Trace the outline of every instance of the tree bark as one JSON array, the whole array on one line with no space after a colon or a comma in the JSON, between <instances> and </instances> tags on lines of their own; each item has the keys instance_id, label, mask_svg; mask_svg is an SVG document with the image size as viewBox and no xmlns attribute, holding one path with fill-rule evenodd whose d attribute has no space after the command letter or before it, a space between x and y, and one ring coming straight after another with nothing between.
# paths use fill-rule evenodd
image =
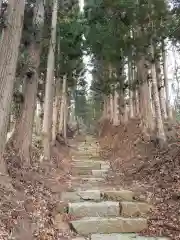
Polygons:
<instances>
[{"instance_id":1,"label":"tree bark","mask_svg":"<svg viewBox=\"0 0 180 240\"><path fill-rule=\"evenodd\" d=\"M24 14L25 2L24 0L13 0L8 1L8 5L7 14L8 14L7 21L8 22L7 27L3 30L1 38L0 49L0 117L1 115L0 122L0 172L6 173L5 165L3 159L3 154L5 147L6 140L7 134L7 129L8 119L10 111L10 107L12 98L13 88L15 79L16 67L18 58L19 48L23 23Z\"/></svg>"},{"instance_id":2,"label":"tree bark","mask_svg":"<svg viewBox=\"0 0 180 240\"><path fill-rule=\"evenodd\" d=\"M124 93L122 89L120 91L119 97L120 95L120 104L119 108L120 116L120 123L124 124L124 120L125 108L125 104Z\"/></svg>"},{"instance_id":3,"label":"tree bark","mask_svg":"<svg viewBox=\"0 0 180 240\"><path fill-rule=\"evenodd\" d=\"M145 67L145 58L146 57L142 56L141 57L137 64L138 70L138 75L140 82L140 106L141 112L140 112L142 120L143 126L143 130L145 134L148 134L154 130L154 122L152 114L151 104L151 100L149 92L149 88L147 80L148 75L147 70Z\"/></svg>"},{"instance_id":4,"label":"tree bark","mask_svg":"<svg viewBox=\"0 0 180 240\"><path fill-rule=\"evenodd\" d=\"M62 135L63 131L64 115L65 97L66 93L66 92L67 76L65 75L64 74L63 79L62 93L61 98L60 112L59 127L59 133L61 133Z\"/></svg>"},{"instance_id":5,"label":"tree bark","mask_svg":"<svg viewBox=\"0 0 180 240\"><path fill-rule=\"evenodd\" d=\"M14 134L14 146L18 151L20 157L24 160L26 165L30 165L30 152L32 143L33 123L35 113L36 105L36 101L38 82L38 70L40 63L40 59L41 47L40 43L37 43L37 39L33 39L30 45L28 50L29 54L29 68L31 72L30 78L27 72L24 85L24 103L23 103L21 115L16 125L16 128ZM38 42L40 42L44 23L44 5L43 0L37 0L34 9L34 15L33 24L37 27L38 25Z\"/></svg>"},{"instance_id":6,"label":"tree bark","mask_svg":"<svg viewBox=\"0 0 180 240\"><path fill-rule=\"evenodd\" d=\"M163 68L164 80L165 88L166 102L166 106L167 116L170 121L172 118L172 113L170 104L169 93L168 79L167 72L167 64L166 51L164 41L162 41L162 50L163 64Z\"/></svg>"},{"instance_id":7,"label":"tree bark","mask_svg":"<svg viewBox=\"0 0 180 240\"><path fill-rule=\"evenodd\" d=\"M166 142L166 136L164 130L163 122L161 112L159 96L158 91L157 81L156 70L155 64L153 61L151 67L152 67L151 71L152 75L152 94L154 103L155 113L155 119L157 134L157 139L158 137L160 147L163 148ZM152 45L151 47L151 51L153 59L154 59L154 49Z\"/></svg>"},{"instance_id":8,"label":"tree bark","mask_svg":"<svg viewBox=\"0 0 180 240\"><path fill-rule=\"evenodd\" d=\"M43 110L41 104L38 102L36 102L36 106L35 117L35 121L34 119L35 123L35 131L36 135L40 136L42 131L42 116L41 118Z\"/></svg>"},{"instance_id":9,"label":"tree bark","mask_svg":"<svg viewBox=\"0 0 180 240\"><path fill-rule=\"evenodd\" d=\"M113 124L114 112L114 98L113 94L110 94L110 120Z\"/></svg>"},{"instance_id":10,"label":"tree bark","mask_svg":"<svg viewBox=\"0 0 180 240\"><path fill-rule=\"evenodd\" d=\"M51 36L50 40L48 57L47 70L46 80L45 95L44 115L43 124L43 137L44 157L46 159L50 159L51 157L50 145L52 138L52 124L53 104L53 100L54 80L54 68L55 56L56 34L57 16L58 0L54 0L53 3L52 21Z\"/></svg>"},{"instance_id":11,"label":"tree bark","mask_svg":"<svg viewBox=\"0 0 180 240\"><path fill-rule=\"evenodd\" d=\"M107 100L106 96L104 96L103 103L103 117L102 115L103 119L105 119L107 118Z\"/></svg>"},{"instance_id":12,"label":"tree bark","mask_svg":"<svg viewBox=\"0 0 180 240\"><path fill-rule=\"evenodd\" d=\"M63 127L64 125L63 130L63 136L66 143L67 140L67 123L68 111L67 98L67 94L65 91L64 98L64 120Z\"/></svg>"},{"instance_id":13,"label":"tree bark","mask_svg":"<svg viewBox=\"0 0 180 240\"><path fill-rule=\"evenodd\" d=\"M55 95L53 107L53 121L52 136L52 141L54 142L56 140L56 136L58 132L58 121L60 105L60 79L56 79Z\"/></svg>"},{"instance_id":14,"label":"tree bark","mask_svg":"<svg viewBox=\"0 0 180 240\"><path fill-rule=\"evenodd\" d=\"M127 123L129 119L129 110L128 105L125 100L124 109L124 117L123 122L124 120L124 124L128 124Z\"/></svg>"},{"instance_id":15,"label":"tree bark","mask_svg":"<svg viewBox=\"0 0 180 240\"><path fill-rule=\"evenodd\" d=\"M114 126L118 126L119 124L119 111L118 100L119 96L117 90L115 90L114 97L114 111L113 124Z\"/></svg>"},{"instance_id":16,"label":"tree bark","mask_svg":"<svg viewBox=\"0 0 180 240\"><path fill-rule=\"evenodd\" d=\"M160 101L161 112L163 119L167 119L166 105L165 98L165 86L164 81L162 77L161 72L160 60L158 59L156 59L156 73L158 84L159 97Z\"/></svg>"},{"instance_id":17,"label":"tree bark","mask_svg":"<svg viewBox=\"0 0 180 240\"><path fill-rule=\"evenodd\" d=\"M132 68L132 64L129 59L128 64L128 74L129 90L129 107L130 119L133 118L134 118L134 114L133 103L133 97L132 84L134 76L134 73Z\"/></svg>"}]
</instances>

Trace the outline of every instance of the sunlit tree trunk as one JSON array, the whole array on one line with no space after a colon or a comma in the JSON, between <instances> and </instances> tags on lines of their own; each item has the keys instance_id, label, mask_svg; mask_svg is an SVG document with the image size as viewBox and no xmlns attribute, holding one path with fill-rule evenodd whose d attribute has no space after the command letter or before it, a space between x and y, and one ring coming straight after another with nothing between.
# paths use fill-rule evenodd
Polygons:
<instances>
[{"instance_id":1,"label":"sunlit tree trunk","mask_svg":"<svg viewBox=\"0 0 180 240\"><path fill-rule=\"evenodd\" d=\"M133 95L132 84L134 76L134 70L132 68L132 64L129 59L128 64L128 74L129 90L129 115L130 119L134 117L133 101Z\"/></svg>"},{"instance_id":2,"label":"sunlit tree trunk","mask_svg":"<svg viewBox=\"0 0 180 240\"><path fill-rule=\"evenodd\" d=\"M158 91L157 80L155 64L153 61L151 64L152 82L152 94L154 103L155 113L155 118L157 134L157 138L159 139L160 147L164 147L164 145L166 142L166 136L164 130L163 122L161 112L159 96ZM151 51L153 59L154 57L154 49L152 45L151 47Z\"/></svg>"},{"instance_id":3,"label":"sunlit tree trunk","mask_svg":"<svg viewBox=\"0 0 180 240\"><path fill-rule=\"evenodd\" d=\"M3 30L1 38L0 49L0 171L2 174L7 172L5 166L3 159L3 152L4 152L7 135L7 130L8 120L10 112L10 108L12 97L13 89L15 78L16 68L18 57L19 48L23 23L24 12L25 4L25 0L15 0L13 1L8 1L7 14L7 23L8 21L7 27Z\"/></svg>"},{"instance_id":4,"label":"sunlit tree trunk","mask_svg":"<svg viewBox=\"0 0 180 240\"><path fill-rule=\"evenodd\" d=\"M56 36L57 14L58 2L58 0L54 0L53 3L52 19L51 34L48 57L47 70L46 80L45 97L44 113L43 126L43 139L44 155L45 159L50 159L51 155L50 149L50 145L52 138L52 122L53 106L53 102L54 82L54 68L55 56Z\"/></svg>"},{"instance_id":5,"label":"sunlit tree trunk","mask_svg":"<svg viewBox=\"0 0 180 240\"><path fill-rule=\"evenodd\" d=\"M35 129L36 135L40 136L41 135L42 127L42 116L43 110L41 104L37 101L36 105L35 118Z\"/></svg>"},{"instance_id":6,"label":"sunlit tree trunk","mask_svg":"<svg viewBox=\"0 0 180 240\"><path fill-rule=\"evenodd\" d=\"M166 104L167 116L170 121L172 118L172 110L170 105L169 92L168 80L167 71L167 62L166 51L164 41L162 41L162 49L163 65L163 70L164 78L165 90L166 100Z\"/></svg>"},{"instance_id":7,"label":"sunlit tree trunk","mask_svg":"<svg viewBox=\"0 0 180 240\"><path fill-rule=\"evenodd\" d=\"M158 59L156 59L156 73L158 84L159 97L160 101L161 112L163 119L167 119L166 105L165 98L165 86L164 81L162 77L161 72L160 60Z\"/></svg>"},{"instance_id":8,"label":"sunlit tree trunk","mask_svg":"<svg viewBox=\"0 0 180 240\"><path fill-rule=\"evenodd\" d=\"M119 96L117 90L115 90L114 95L114 111L113 124L114 126L118 126L119 124L119 107L118 102Z\"/></svg>"}]
</instances>

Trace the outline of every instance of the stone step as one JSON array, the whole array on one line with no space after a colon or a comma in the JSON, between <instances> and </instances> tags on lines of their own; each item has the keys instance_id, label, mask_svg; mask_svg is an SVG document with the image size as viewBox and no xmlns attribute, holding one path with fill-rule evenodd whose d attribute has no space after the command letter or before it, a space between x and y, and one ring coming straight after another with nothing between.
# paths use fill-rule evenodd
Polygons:
<instances>
[{"instance_id":1,"label":"stone step","mask_svg":"<svg viewBox=\"0 0 180 240\"><path fill-rule=\"evenodd\" d=\"M88 148L84 147L79 149L78 147L78 151L79 151L77 155L83 155L87 154L92 155L99 155L99 150L94 148Z\"/></svg>"},{"instance_id":2,"label":"stone step","mask_svg":"<svg viewBox=\"0 0 180 240\"><path fill-rule=\"evenodd\" d=\"M132 202L122 201L121 203L120 201L121 211L121 215L125 217L134 217L143 216L147 215L147 214L152 208L152 206L146 203L140 202Z\"/></svg>"},{"instance_id":3,"label":"stone step","mask_svg":"<svg viewBox=\"0 0 180 240\"><path fill-rule=\"evenodd\" d=\"M111 234L92 234L90 238L92 240L130 240L134 239L137 235L138 234L130 233L131 234L124 233L120 234L122 233L116 234L118 233L113 233Z\"/></svg>"},{"instance_id":4,"label":"stone step","mask_svg":"<svg viewBox=\"0 0 180 240\"><path fill-rule=\"evenodd\" d=\"M81 177L73 177L71 178L72 182L72 185L84 184L87 183L92 184L100 182L104 183L102 182L104 182L104 178L96 177L91 176L93 175L84 175Z\"/></svg>"},{"instance_id":5,"label":"stone step","mask_svg":"<svg viewBox=\"0 0 180 240\"><path fill-rule=\"evenodd\" d=\"M71 221L70 224L75 231L79 234L87 236L87 235L95 233L103 233L107 234L112 233L137 233L147 228L147 219L143 218L125 218L121 217L111 218L91 217L86 217L79 220Z\"/></svg>"},{"instance_id":6,"label":"stone step","mask_svg":"<svg viewBox=\"0 0 180 240\"><path fill-rule=\"evenodd\" d=\"M89 166L85 167L79 167L76 166L72 167L72 172L76 173L78 175L91 175L92 173L92 167L87 167Z\"/></svg>"},{"instance_id":7,"label":"stone step","mask_svg":"<svg viewBox=\"0 0 180 240\"><path fill-rule=\"evenodd\" d=\"M97 190L101 188L104 188L105 185L104 180L102 181L95 181L89 182L91 181L86 182L88 181L81 183L83 182L79 182L75 181L71 182L71 189L73 189L73 191L83 191L89 189L95 189Z\"/></svg>"},{"instance_id":8,"label":"stone step","mask_svg":"<svg viewBox=\"0 0 180 240\"><path fill-rule=\"evenodd\" d=\"M84 159L80 160L78 159L74 159L72 163L73 166L84 167L85 165L85 167L89 166L87 167L92 167L94 171L95 170L100 170L101 169L106 170L110 168L110 164L107 162L98 160ZM98 166L98 169L97 168Z\"/></svg>"},{"instance_id":9,"label":"stone step","mask_svg":"<svg viewBox=\"0 0 180 240\"><path fill-rule=\"evenodd\" d=\"M76 191L64 192L61 195L61 200L64 201L70 201L74 202L79 201L83 198L85 200L92 200L97 201L104 200L108 200L106 194L107 192L109 193L111 191L107 190L103 190L103 188L96 186L98 187L95 187L91 190ZM134 192L127 190L114 190L113 192L113 196L111 193L111 199L109 199L109 200L114 201L118 201L120 202L125 200L130 202L133 201ZM112 191L111 192L112 194Z\"/></svg>"},{"instance_id":10,"label":"stone step","mask_svg":"<svg viewBox=\"0 0 180 240\"><path fill-rule=\"evenodd\" d=\"M69 206L69 213L74 216L81 217L114 217L119 216L120 210L119 203L117 202L113 202L107 201L105 202L83 202L73 203L69 203L68 208Z\"/></svg>"},{"instance_id":11,"label":"stone step","mask_svg":"<svg viewBox=\"0 0 180 240\"><path fill-rule=\"evenodd\" d=\"M104 217L115 216L132 217L146 216L149 211L150 211L152 207L148 204L147 203L135 202L121 202L107 201L103 201L101 202L83 202L69 203L69 212L74 215L76 216L85 217L85 216L90 217L99 217L97 216Z\"/></svg>"},{"instance_id":12,"label":"stone step","mask_svg":"<svg viewBox=\"0 0 180 240\"><path fill-rule=\"evenodd\" d=\"M96 177L106 177L108 173L108 169L101 169L99 170L92 170L92 175Z\"/></svg>"},{"instance_id":13,"label":"stone step","mask_svg":"<svg viewBox=\"0 0 180 240\"><path fill-rule=\"evenodd\" d=\"M111 234L92 234L90 239L93 240L168 240L168 238L160 237L153 237L139 236L136 234L119 234L113 233Z\"/></svg>"},{"instance_id":14,"label":"stone step","mask_svg":"<svg viewBox=\"0 0 180 240\"><path fill-rule=\"evenodd\" d=\"M105 190L103 191L102 189L103 193L104 199L108 200L121 201L123 200L128 201L133 201L135 197L135 193L133 191L127 190Z\"/></svg>"},{"instance_id":15,"label":"stone step","mask_svg":"<svg viewBox=\"0 0 180 240\"><path fill-rule=\"evenodd\" d=\"M104 178L98 177L88 176L90 177L82 177L81 180L83 182L91 182L89 183L96 182L104 182Z\"/></svg>"},{"instance_id":16,"label":"stone step","mask_svg":"<svg viewBox=\"0 0 180 240\"><path fill-rule=\"evenodd\" d=\"M74 202L87 200L100 201L101 199L101 194L99 190L85 190L85 191L69 192L63 192L61 195L61 200L65 202L67 201L68 202Z\"/></svg>"},{"instance_id":17,"label":"stone step","mask_svg":"<svg viewBox=\"0 0 180 240\"><path fill-rule=\"evenodd\" d=\"M100 162L90 161L82 162L84 161L76 161L74 162L73 162L72 166L78 168L88 168L92 170L92 169L96 169L97 170L101 169L101 164Z\"/></svg>"},{"instance_id":18,"label":"stone step","mask_svg":"<svg viewBox=\"0 0 180 240\"><path fill-rule=\"evenodd\" d=\"M70 240L89 240L89 238L79 237L75 237L77 238L73 238Z\"/></svg>"},{"instance_id":19,"label":"stone step","mask_svg":"<svg viewBox=\"0 0 180 240\"><path fill-rule=\"evenodd\" d=\"M91 240L89 238L79 237L75 237L77 238L73 238L70 240Z\"/></svg>"}]
</instances>

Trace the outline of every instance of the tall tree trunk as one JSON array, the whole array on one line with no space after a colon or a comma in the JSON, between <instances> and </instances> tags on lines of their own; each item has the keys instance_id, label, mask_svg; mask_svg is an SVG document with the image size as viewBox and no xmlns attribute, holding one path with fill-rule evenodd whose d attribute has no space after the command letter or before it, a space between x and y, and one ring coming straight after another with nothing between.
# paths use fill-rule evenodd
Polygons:
<instances>
[{"instance_id":1,"label":"tall tree trunk","mask_svg":"<svg viewBox=\"0 0 180 240\"><path fill-rule=\"evenodd\" d=\"M119 111L118 100L119 96L117 90L115 90L114 97L114 111L113 124L114 126L118 126L119 124Z\"/></svg>"},{"instance_id":2,"label":"tall tree trunk","mask_svg":"<svg viewBox=\"0 0 180 240\"><path fill-rule=\"evenodd\" d=\"M132 68L132 61L131 63L129 58L128 65L128 74L129 90L129 107L130 119L134 117L133 101L133 94L132 85L134 74L134 70Z\"/></svg>"},{"instance_id":3,"label":"tall tree trunk","mask_svg":"<svg viewBox=\"0 0 180 240\"><path fill-rule=\"evenodd\" d=\"M56 136L58 132L58 118L60 106L60 79L56 79L55 95L53 107L53 124L52 133L52 137L53 143L56 139Z\"/></svg>"},{"instance_id":4,"label":"tall tree trunk","mask_svg":"<svg viewBox=\"0 0 180 240\"><path fill-rule=\"evenodd\" d=\"M143 130L145 134L150 135L148 134L154 130L154 123L152 113L151 104L151 100L149 92L149 88L147 80L148 77L147 70L145 67L145 58L146 57L142 56L141 57L137 64L138 70L138 75L140 82L140 105L142 121L143 126Z\"/></svg>"},{"instance_id":5,"label":"tall tree trunk","mask_svg":"<svg viewBox=\"0 0 180 240\"><path fill-rule=\"evenodd\" d=\"M111 116L111 112L110 108L111 110L110 101L110 96L107 96L106 99L106 107L107 115L107 119L110 120Z\"/></svg>"},{"instance_id":6,"label":"tall tree trunk","mask_svg":"<svg viewBox=\"0 0 180 240\"><path fill-rule=\"evenodd\" d=\"M124 124L127 124L129 119L129 108L127 103L125 100L124 109L124 120L123 118Z\"/></svg>"},{"instance_id":7,"label":"tall tree trunk","mask_svg":"<svg viewBox=\"0 0 180 240\"><path fill-rule=\"evenodd\" d=\"M67 101L68 103L67 98L67 94L65 91L64 100L64 120L63 127L64 125L63 132L63 136L65 140L66 143L67 140L67 124L68 110L68 106Z\"/></svg>"},{"instance_id":8,"label":"tall tree trunk","mask_svg":"<svg viewBox=\"0 0 180 240\"><path fill-rule=\"evenodd\" d=\"M119 94L120 98L120 105L119 103L120 107L119 105L120 119L120 124L121 122L123 125L124 121L125 106L124 93L122 89L121 89Z\"/></svg>"},{"instance_id":9,"label":"tall tree trunk","mask_svg":"<svg viewBox=\"0 0 180 240\"><path fill-rule=\"evenodd\" d=\"M43 139L44 155L45 159L50 159L51 156L50 145L52 138L52 124L53 104L53 100L54 80L54 69L55 55L56 35L57 16L58 0L54 0L53 3L52 21L51 34L48 57L47 70L46 80L45 97L44 113L43 126Z\"/></svg>"},{"instance_id":10,"label":"tall tree trunk","mask_svg":"<svg viewBox=\"0 0 180 240\"><path fill-rule=\"evenodd\" d=\"M113 94L110 94L110 120L113 124L114 110L114 98Z\"/></svg>"},{"instance_id":11,"label":"tall tree trunk","mask_svg":"<svg viewBox=\"0 0 180 240\"><path fill-rule=\"evenodd\" d=\"M153 61L151 67L152 67L151 71L152 75L152 94L154 102L155 112L155 118L157 134L157 139L158 137L159 143L161 148L164 147L164 146L166 142L166 136L164 130L163 122L161 112L159 96L158 91L157 81L156 70L155 64ZM152 45L151 47L151 51L153 59L154 59L154 49Z\"/></svg>"},{"instance_id":12,"label":"tall tree trunk","mask_svg":"<svg viewBox=\"0 0 180 240\"><path fill-rule=\"evenodd\" d=\"M35 131L36 135L40 136L42 131L42 118L43 108L41 103L37 102L36 106L35 117Z\"/></svg>"},{"instance_id":13,"label":"tall tree trunk","mask_svg":"<svg viewBox=\"0 0 180 240\"><path fill-rule=\"evenodd\" d=\"M152 81L153 80L149 81L148 86L149 90L150 102L151 110L153 119L155 119L155 115L154 102L152 98ZM155 126L154 127L155 129Z\"/></svg>"},{"instance_id":14,"label":"tall tree trunk","mask_svg":"<svg viewBox=\"0 0 180 240\"><path fill-rule=\"evenodd\" d=\"M67 77L65 74L63 77L63 80L62 92L61 99L60 111L59 126L59 133L61 133L62 135L63 131L64 115L64 113L65 99L66 93Z\"/></svg>"},{"instance_id":15,"label":"tall tree trunk","mask_svg":"<svg viewBox=\"0 0 180 240\"><path fill-rule=\"evenodd\" d=\"M35 113L36 105L36 101L38 82L38 70L40 62L41 45L40 44L41 37L44 24L44 1L42 0L41 1L37 0L34 9L34 16L33 23L38 29L37 35L35 40L34 38L30 45L28 50L29 56L29 69L26 75L24 86L24 103L23 103L21 115L15 130L14 145L18 151L21 158L24 159L26 164L29 165L30 163L30 153L32 142L33 122ZM37 39L38 35L38 41Z\"/></svg>"},{"instance_id":16,"label":"tall tree trunk","mask_svg":"<svg viewBox=\"0 0 180 240\"><path fill-rule=\"evenodd\" d=\"M104 96L103 105L103 117L102 115L103 119L105 119L107 118L107 98L108 97Z\"/></svg>"},{"instance_id":17,"label":"tall tree trunk","mask_svg":"<svg viewBox=\"0 0 180 240\"><path fill-rule=\"evenodd\" d=\"M161 112L163 119L167 119L166 103L165 100L165 86L164 81L162 77L161 72L160 60L158 59L156 59L156 73L158 84L159 97L160 101Z\"/></svg>"},{"instance_id":18,"label":"tall tree trunk","mask_svg":"<svg viewBox=\"0 0 180 240\"><path fill-rule=\"evenodd\" d=\"M7 129L8 119L10 111L10 107L12 98L13 89L15 78L16 68L20 43L23 21L24 14L25 0L12 0L14 1L8 1L7 15L8 13L7 22L8 22L7 27L3 30L1 38L0 49L0 117L0 172L6 173L5 165L3 159L3 154L5 147L6 140L7 134Z\"/></svg>"},{"instance_id":19,"label":"tall tree trunk","mask_svg":"<svg viewBox=\"0 0 180 240\"><path fill-rule=\"evenodd\" d=\"M169 92L168 80L167 71L167 64L166 51L164 41L162 41L162 50L163 64L163 68L164 80L165 88L166 102L166 106L167 116L170 121L172 118L172 110L170 105Z\"/></svg>"}]
</instances>

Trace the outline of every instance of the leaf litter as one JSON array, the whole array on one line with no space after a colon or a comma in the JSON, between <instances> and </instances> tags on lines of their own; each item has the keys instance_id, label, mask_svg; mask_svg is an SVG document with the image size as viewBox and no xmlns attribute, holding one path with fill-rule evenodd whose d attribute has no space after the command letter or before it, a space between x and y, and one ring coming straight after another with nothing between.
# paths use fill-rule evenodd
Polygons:
<instances>
[{"instance_id":1,"label":"leaf litter","mask_svg":"<svg viewBox=\"0 0 180 240\"><path fill-rule=\"evenodd\" d=\"M113 127L109 122L105 121L100 124L101 128L99 140L101 147L101 154L103 158L110 159L112 170L108 177L109 182L114 185L125 187L133 190L139 193L137 199L149 201L154 204L155 208L152 210L148 220L149 226L147 230L142 232L141 234L157 237L166 236L173 240L177 240L180 239L180 144L179 140L180 128L177 124L171 127L167 127L166 131L168 138L168 145L166 149L160 150L154 138L148 138L143 136L140 128L141 126L139 120L132 120L125 126Z\"/></svg>"}]
</instances>

